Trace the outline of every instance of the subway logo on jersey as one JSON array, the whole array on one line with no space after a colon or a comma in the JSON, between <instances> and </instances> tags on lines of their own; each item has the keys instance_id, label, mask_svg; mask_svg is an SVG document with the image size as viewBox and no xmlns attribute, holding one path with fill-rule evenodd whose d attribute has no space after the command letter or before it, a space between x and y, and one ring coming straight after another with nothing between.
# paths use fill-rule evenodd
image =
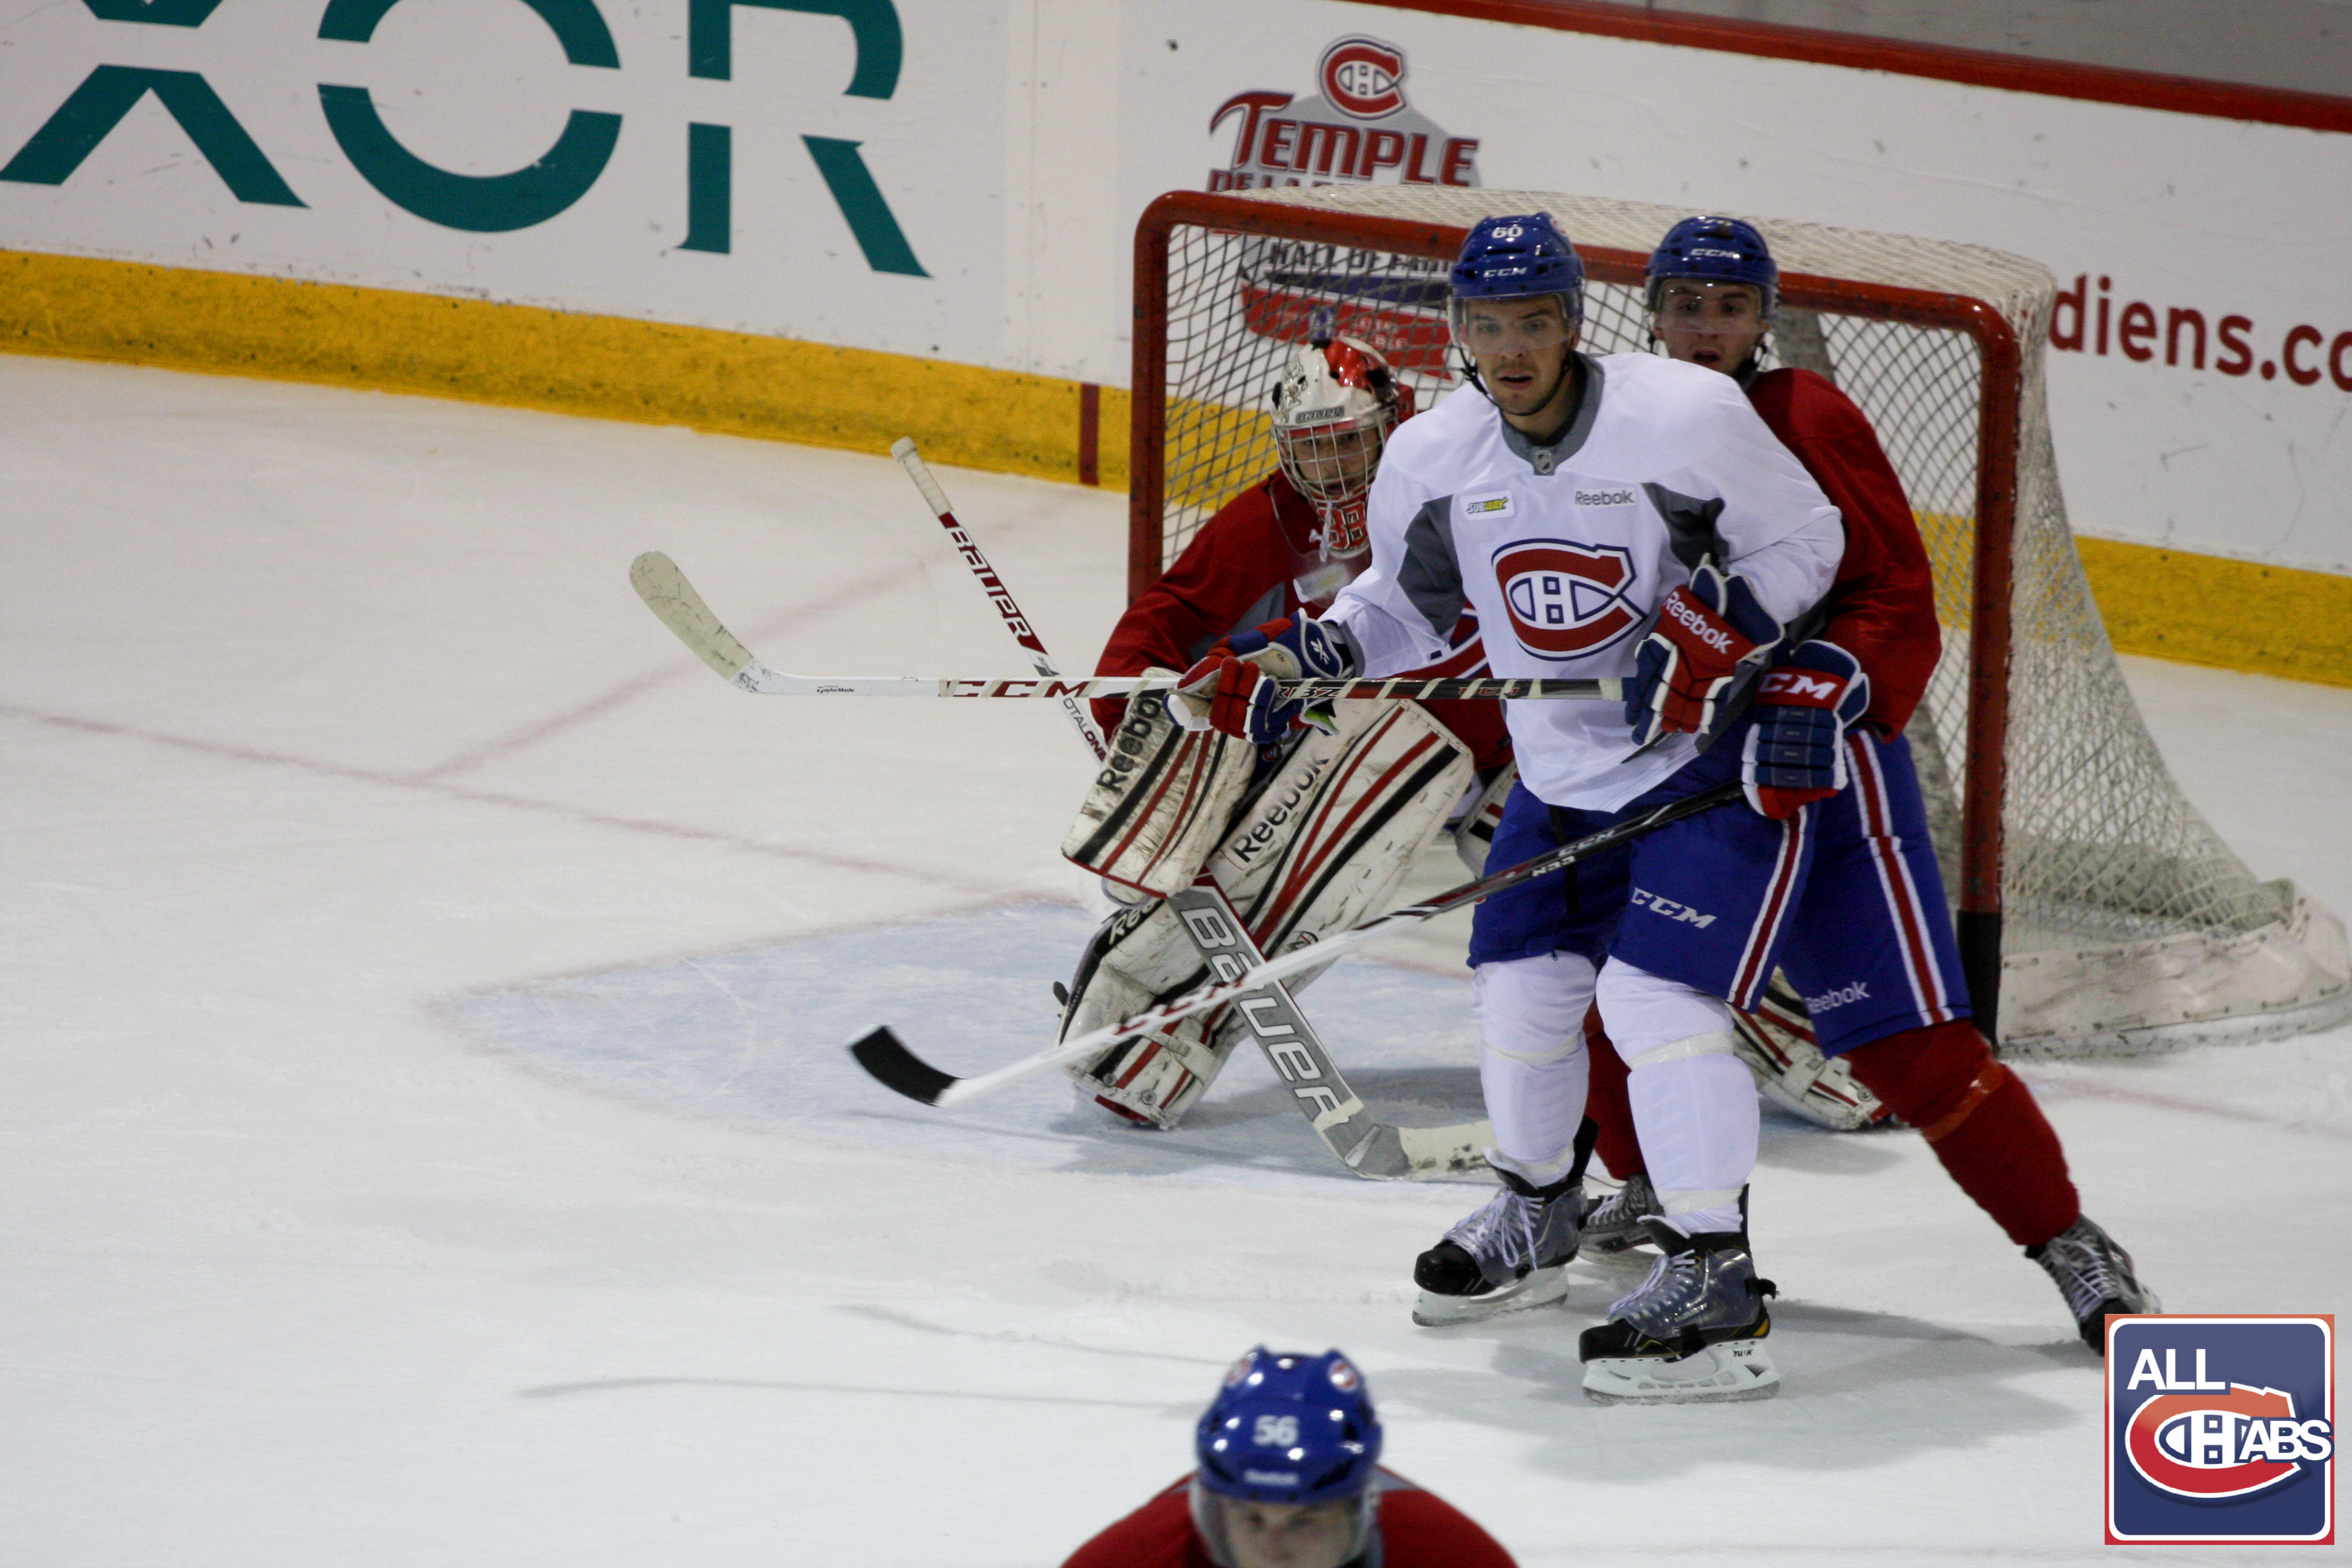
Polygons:
<instances>
[{"instance_id":1,"label":"subway logo on jersey","mask_svg":"<svg viewBox=\"0 0 2352 1568\"><path fill-rule=\"evenodd\" d=\"M1493 567L1513 631L1522 649L1541 659L1564 660L1589 656L1622 638L1640 625L1643 615L1627 597L1635 575L1630 551L1622 546L1587 544L1563 540L1527 540L1507 543L1494 552Z\"/></svg>"}]
</instances>

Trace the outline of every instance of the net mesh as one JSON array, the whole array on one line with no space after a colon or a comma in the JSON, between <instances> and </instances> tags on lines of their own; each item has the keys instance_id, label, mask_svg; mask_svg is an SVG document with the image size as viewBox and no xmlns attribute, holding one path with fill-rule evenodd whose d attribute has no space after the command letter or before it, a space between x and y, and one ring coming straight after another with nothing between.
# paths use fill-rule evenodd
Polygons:
<instances>
[{"instance_id":1,"label":"net mesh","mask_svg":"<svg viewBox=\"0 0 2352 1568\"><path fill-rule=\"evenodd\" d=\"M2011 322L2023 349L2007 762L2004 954L2107 962L2137 949L2176 953L2185 938L2206 958L2294 925L2299 912L2291 885L2256 879L2177 789L2126 689L2067 528L2046 417L2041 357L2054 282L2037 264L1979 247L1757 219L1785 274L1953 293L1990 303ZM1162 566L1221 504L1275 466L1266 396L1317 306L1334 307L1339 331L1379 347L1426 406L1465 390L1450 366L1443 260L1180 224L1169 236ZM1979 462L1979 350L1969 333L1888 319L1857 298L1853 310L1784 310L1766 353L1829 374L1867 414L1905 486L1933 561L1946 653L1911 732L1948 889L1959 886L1960 815L1955 784L1965 777L1969 677L1969 620ZM1232 199L1466 226L1486 215L1549 210L1580 245L1644 254L1684 211L1572 195L1442 187L1362 185L1250 193ZM1585 349L1596 354L1649 350L1642 298L1633 287L1594 281L1586 292ZM2341 975L2236 1003L2199 980L2206 1020L2231 1009L2272 1016L2267 1034L2311 1025L2314 1001L2352 999ZM2049 1054L2154 1047L2147 1032L2182 1020L2144 1017L2137 1047L2123 1041L2124 1022L2018 1018L2017 1030Z\"/></svg>"}]
</instances>

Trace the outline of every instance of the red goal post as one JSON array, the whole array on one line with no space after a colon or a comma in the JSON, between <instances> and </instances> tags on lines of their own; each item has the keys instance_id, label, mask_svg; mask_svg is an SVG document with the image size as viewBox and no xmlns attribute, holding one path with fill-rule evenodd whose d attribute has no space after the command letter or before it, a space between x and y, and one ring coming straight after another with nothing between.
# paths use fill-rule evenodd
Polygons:
<instances>
[{"instance_id":1,"label":"red goal post","mask_svg":"<svg viewBox=\"0 0 2352 1568\"><path fill-rule=\"evenodd\" d=\"M1757 218L1783 268L1772 353L1830 375L1865 409L1904 480L1934 559L1947 653L1912 733L1979 1020L2019 1055L2119 1054L2295 1032L2352 1013L2341 926L2284 883L2258 883L2179 794L2131 702L2064 525L2042 380L2042 341L2056 285L2040 265L1981 247ZM1478 216L1549 210L1575 240L1589 273L1586 348L1596 354L1646 348L1639 296L1648 248L1685 210L1556 193L1357 184L1159 197L1139 219L1135 240L1129 598L1142 594L1214 507L1272 468L1263 410L1280 352L1301 339L1313 306L1336 306L1341 331L1371 338L1427 403L1458 385L1446 365L1443 270Z\"/></svg>"}]
</instances>

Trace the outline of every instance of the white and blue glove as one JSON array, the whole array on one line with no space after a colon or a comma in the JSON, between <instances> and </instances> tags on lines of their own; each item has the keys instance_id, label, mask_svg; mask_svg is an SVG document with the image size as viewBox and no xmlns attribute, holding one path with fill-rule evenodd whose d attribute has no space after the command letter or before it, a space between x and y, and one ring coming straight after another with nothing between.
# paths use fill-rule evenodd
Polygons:
<instances>
[{"instance_id":1,"label":"white and blue glove","mask_svg":"<svg viewBox=\"0 0 2352 1568\"><path fill-rule=\"evenodd\" d=\"M1710 557L1701 563L1687 584L1673 589L1661 604L1656 623L1636 650L1636 668L1626 700L1626 713L1636 746L1645 745L1665 731L1685 731L1699 736L1702 750L1727 728L1738 712L1736 700L1781 640L1784 627L1761 605L1746 578L1722 571Z\"/></svg>"},{"instance_id":2,"label":"white and blue glove","mask_svg":"<svg viewBox=\"0 0 2352 1568\"><path fill-rule=\"evenodd\" d=\"M1286 617L1231 635L1187 669L1165 700L1171 717L1187 731L1211 730L1245 739L1262 747L1282 743L1295 728L1313 727L1328 731L1332 726L1328 704L1284 700L1274 682L1304 679L1349 679L1361 666L1344 630L1313 619Z\"/></svg>"},{"instance_id":3,"label":"white and blue glove","mask_svg":"<svg viewBox=\"0 0 2352 1568\"><path fill-rule=\"evenodd\" d=\"M1801 644L1764 676L1754 703L1754 724L1746 738L1742 757L1742 791L1753 810L1775 820L1795 816L1806 804L1835 795L1849 783L1844 738L1870 705L1869 679L1853 655L1831 641L1814 640Z\"/></svg>"}]
</instances>

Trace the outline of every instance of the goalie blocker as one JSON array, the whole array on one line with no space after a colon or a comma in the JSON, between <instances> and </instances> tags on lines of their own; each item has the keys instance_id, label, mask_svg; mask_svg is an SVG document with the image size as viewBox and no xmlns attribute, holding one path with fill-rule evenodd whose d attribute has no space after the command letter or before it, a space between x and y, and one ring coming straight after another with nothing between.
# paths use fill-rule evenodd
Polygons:
<instances>
[{"instance_id":1,"label":"goalie blocker","mask_svg":"<svg viewBox=\"0 0 2352 1568\"><path fill-rule=\"evenodd\" d=\"M1468 749L1417 705L1339 703L1332 732L1308 731L1255 783L1258 753L1246 744L1213 733L1180 731L1159 703L1135 703L1112 737L1112 760L1098 775L1063 851L1073 862L1153 901L1113 913L1090 939L1066 992L1059 1038L1066 1039L1149 1008L1208 979L1200 952L1164 900L1203 871L1230 901L1259 948L1269 956L1297 951L1383 911L1421 848L1437 836L1475 778ZM1199 1100L1247 1030L1237 1013L1222 1010L1183 1020L1151 1037L1129 1040L1068 1069L1080 1089L1118 1115L1170 1129ZM1318 968L1288 983L1294 993L1313 980Z\"/></svg>"}]
</instances>

